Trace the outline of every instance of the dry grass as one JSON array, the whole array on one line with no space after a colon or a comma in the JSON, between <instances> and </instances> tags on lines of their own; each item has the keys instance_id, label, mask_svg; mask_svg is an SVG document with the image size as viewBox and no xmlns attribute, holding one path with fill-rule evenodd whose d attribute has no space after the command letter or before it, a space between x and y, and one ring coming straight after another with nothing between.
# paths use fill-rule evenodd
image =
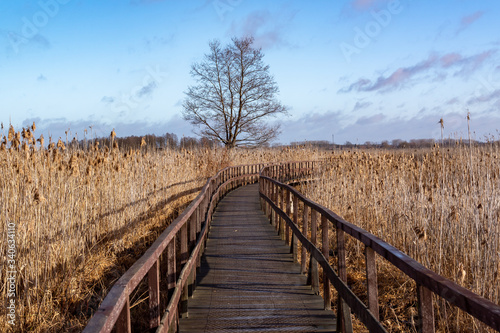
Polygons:
<instances>
[{"instance_id":1,"label":"dry grass","mask_svg":"<svg viewBox=\"0 0 500 333\"><path fill-rule=\"evenodd\" d=\"M6 239L8 221L16 223L16 282L17 322L15 328L7 324L5 307L0 307L0 331L39 332L81 331L112 285L196 195L196 189L204 184L207 178L223 167L232 165L318 158L320 153L313 150L270 149L254 150L199 149L194 151L178 150L155 151L144 147L135 151L122 151L113 143L113 149L96 145L89 152L66 147L62 141L48 143L48 149L41 149L34 139L34 127L17 132L12 127L0 146L0 189L0 226L2 263L6 262L7 245ZM0 270L0 299L7 300L6 268ZM36 141L43 144L43 136Z\"/></svg>"},{"instance_id":2,"label":"dry grass","mask_svg":"<svg viewBox=\"0 0 500 333\"><path fill-rule=\"evenodd\" d=\"M435 148L431 150L407 151L367 151L337 152L331 155L317 182L303 189L304 193L313 200L331 209L349 221L367 230L406 253L427 267L482 296L500 305L500 162L500 147L497 143L479 147L459 146L449 149ZM379 257L379 290L382 319L391 332L415 332L416 299L414 283ZM488 331L483 325L440 300L435 302L437 332L479 332ZM348 282L361 299L366 299L363 247L351 239L348 243ZM332 248L336 243L331 239Z\"/></svg>"},{"instance_id":3,"label":"dry grass","mask_svg":"<svg viewBox=\"0 0 500 333\"><path fill-rule=\"evenodd\" d=\"M291 149L227 150L222 149L172 150L154 151L145 146L136 151L121 151L113 140L112 148L102 147L84 151L66 147L62 141L48 143L48 149L41 149L37 141L43 145L43 136L35 141L34 127L17 132L12 127L0 142L0 232L5 240L8 221L16 223L17 277L17 324L14 331L52 332L81 330L113 284L194 197L207 178L223 167L231 165L298 160L312 160L324 157L326 153L311 149ZM303 189L306 195L395 246L431 269L496 303L500 303L500 168L498 143L479 147L464 147L418 151L358 151L329 153L327 167L321 172L321 180ZM416 300L414 283L383 260L378 260L379 274L379 290L382 320L391 332L415 331ZM439 332L477 332L486 331L482 325L442 302L435 302ZM364 299L365 288L363 248L356 241L348 240L348 283ZM0 297L7 300L6 268L2 266ZM5 308L0 308L0 331L12 329L6 322ZM0 242L1 263L6 262L7 241ZM138 295L132 302L140 302L142 298ZM355 331L363 331L358 323Z\"/></svg>"}]
</instances>

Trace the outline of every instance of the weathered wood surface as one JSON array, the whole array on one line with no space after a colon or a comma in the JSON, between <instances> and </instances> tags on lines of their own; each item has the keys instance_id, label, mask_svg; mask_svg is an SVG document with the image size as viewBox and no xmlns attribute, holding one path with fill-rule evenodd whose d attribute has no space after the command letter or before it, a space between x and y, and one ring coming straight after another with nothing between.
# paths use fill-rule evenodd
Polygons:
<instances>
[{"instance_id":1,"label":"weathered wood surface","mask_svg":"<svg viewBox=\"0 0 500 333\"><path fill-rule=\"evenodd\" d=\"M203 257L195 293L188 303L189 318L180 319L180 332L335 332L336 322L332 311L325 311L322 297L312 294L311 287L306 285L306 276L302 274L300 265L294 262L289 246L286 246L261 210L259 204L258 185L249 185L235 190L220 202L213 219L205 253Z\"/></svg>"}]
</instances>

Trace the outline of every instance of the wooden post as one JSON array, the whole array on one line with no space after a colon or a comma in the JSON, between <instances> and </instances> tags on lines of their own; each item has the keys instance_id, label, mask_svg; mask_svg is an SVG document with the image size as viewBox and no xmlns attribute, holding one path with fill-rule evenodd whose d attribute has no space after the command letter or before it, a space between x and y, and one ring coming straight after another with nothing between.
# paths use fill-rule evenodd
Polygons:
<instances>
[{"instance_id":1,"label":"wooden post","mask_svg":"<svg viewBox=\"0 0 500 333\"><path fill-rule=\"evenodd\" d=\"M189 243L188 238L188 226L192 217L191 216L181 228L180 233L180 256L179 260L181 270L183 268L182 267L187 261L189 257L189 253L188 246Z\"/></svg>"},{"instance_id":2,"label":"wooden post","mask_svg":"<svg viewBox=\"0 0 500 333\"><path fill-rule=\"evenodd\" d=\"M308 228L309 210L309 206L307 206L304 202L303 217L303 225L302 232L307 239L308 233ZM306 247L302 245L301 252L301 273L304 274L306 273Z\"/></svg>"},{"instance_id":3,"label":"wooden post","mask_svg":"<svg viewBox=\"0 0 500 333\"><path fill-rule=\"evenodd\" d=\"M209 195L207 192L205 196L202 200L201 206L199 212L199 214L196 225L196 234L198 238L198 236L201 230L201 226L203 222L204 223L207 211L208 206L207 204Z\"/></svg>"},{"instance_id":4,"label":"wooden post","mask_svg":"<svg viewBox=\"0 0 500 333\"><path fill-rule=\"evenodd\" d=\"M189 286L189 277L185 284L184 284L183 288L179 305L179 310L181 318L187 318L188 316L188 306Z\"/></svg>"},{"instance_id":5,"label":"wooden post","mask_svg":"<svg viewBox=\"0 0 500 333\"><path fill-rule=\"evenodd\" d=\"M292 206L291 197L291 192L287 190L286 193L286 214L289 218L291 215L291 204ZM290 228L287 222L286 225L286 243L287 245L290 244Z\"/></svg>"},{"instance_id":6,"label":"wooden post","mask_svg":"<svg viewBox=\"0 0 500 333\"><path fill-rule=\"evenodd\" d=\"M281 202L280 198L280 194L278 185L273 183L274 188L274 192L275 198L274 202L278 210L280 208L280 204ZM278 232L279 228L280 218L276 209L274 217L275 216L274 224L275 230L277 230Z\"/></svg>"},{"instance_id":7,"label":"wooden post","mask_svg":"<svg viewBox=\"0 0 500 333\"><path fill-rule=\"evenodd\" d=\"M128 294L126 297L126 301L122 310L117 320L115 325L116 331L118 333L131 333L131 329L130 308L130 304L129 297Z\"/></svg>"},{"instance_id":8,"label":"wooden post","mask_svg":"<svg viewBox=\"0 0 500 333\"><path fill-rule=\"evenodd\" d=\"M321 215L322 239L322 252L328 263L329 261L329 232L328 221L325 216ZM324 300L324 310L331 310L331 300L330 283L326 274L326 272L323 272Z\"/></svg>"},{"instance_id":9,"label":"wooden post","mask_svg":"<svg viewBox=\"0 0 500 333\"><path fill-rule=\"evenodd\" d=\"M277 204L276 185L273 183L269 181L271 188L271 199L274 204ZM271 225L275 227L277 222L276 219L277 219L276 217L277 215L275 210L273 209L271 209Z\"/></svg>"},{"instance_id":10,"label":"wooden post","mask_svg":"<svg viewBox=\"0 0 500 333\"><path fill-rule=\"evenodd\" d=\"M434 312L432 298L432 292L428 289L424 287L417 283L417 298L418 302L419 322L418 328L419 332L424 333L435 333L434 320Z\"/></svg>"},{"instance_id":11,"label":"wooden post","mask_svg":"<svg viewBox=\"0 0 500 333\"><path fill-rule=\"evenodd\" d=\"M148 273L149 304L150 324L150 328L157 328L160 324L160 309L159 311L160 303L160 289L159 284L160 280L159 276L160 272L159 267L160 264L158 259L150 269Z\"/></svg>"},{"instance_id":12,"label":"wooden post","mask_svg":"<svg viewBox=\"0 0 500 333\"><path fill-rule=\"evenodd\" d=\"M196 232L198 216L199 216L200 206L198 206L195 210L195 211L190 218L188 222L189 236L189 251L191 251L194 247L196 240Z\"/></svg>"},{"instance_id":13,"label":"wooden post","mask_svg":"<svg viewBox=\"0 0 500 333\"><path fill-rule=\"evenodd\" d=\"M193 268L189 276L188 281L188 295L190 298L193 294L196 286L196 269Z\"/></svg>"},{"instance_id":14,"label":"wooden post","mask_svg":"<svg viewBox=\"0 0 500 333\"><path fill-rule=\"evenodd\" d=\"M265 211L265 205L266 205L265 201L261 196L260 198L260 193L264 193L265 184L263 180L262 179L258 181L259 189L259 198L260 206L262 211Z\"/></svg>"},{"instance_id":15,"label":"wooden post","mask_svg":"<svg viewBox=\"0 0 500 333\"><path fill-rule=\"evenodd\" d=\"M291 244L294 262L298 262L298 239L294 232L292 235L292 240ZM293 222L298 228L298 200L297 196L293 195L292 201L293 203Z\"/></svg>"},{"instance_id":16,"label":"wooden post","mask_svg":"<svg viewBox=\"0 0 500 333\"><path fill-rule=\"evenodd\" d=\"M369 309L377 320L379 320L379 312L378 295L378 291L376 261L376 255L373 249L365 245L365 253L366 271L367 285L368 307Z\"/></svg>"},{"instance_id":17,"label":"wooden post","mask_svg":"<svg viewBox=\"0 0 500 333\"><path fill-rule=\"evenodd\" d=\"M270 181L266 180L265 183L267 184L266 191L267 194L266 195L272 202L273 198L273 185ZM266 204L268 208L268 214L267 216L270 222L272 220L273 210L271 206L271 204L266 201Z\"/></svg>"},{"instance_id":18,"label":"wooden post","mask_svg":"<svg viewBox=\"0 0 500 333\"><path fill-rule=\"evenodd\" d=\"M265 181L263 183L263 192L265 196L269 198L270 196L269 192L270 193L269 189L270 185L269 182ZM271 208L268 202L264 200L265 212L265 214L268 219L270 218Z\"/></svg>"},{"instance_id":19,"label":"wooden post","mask_svg":"<svg viewBox=\"0 0 500 333\"><path fill-rule=\"evenodd\" d=\"M287 192L286 190L282 188L281 195L282 202L281 206L281 210L284 211L286 211L286 202ZM285 240L285 224L286 224L283 218L280 218L280 228L279 232L282 240Z\"/></svg>"},{"instance_id":20,"label":"wooden post","mask_svg":"<svg viewBox=\"0 0 500 333\"><path fill-rule=\"evenodd\" d=\"M167 280L169 295L175 289L176 283L176 256L175 249L176 237L174 237L171 242L167 245Z\"/></svg>"},{"instance_id":21,"label":"wooden post","mask_svg":"<svg viewBox=\"0 0 500 333\"><path fill-rule=\"evenodd\" d=\"M310 257L308 277L308 284L310 284L312 289L315 294L319 294L319 279L318 264L316 260L311 253ZM315 247L317 244L317 216L318 214L316 210L312 209L311 212L311 242Z\"/></svg>"},{"instance_id":22,"label":"wooden post","mask_svg":"<svg viewBox=\"0 0 500 333\"><path fill-rule=\"evenodd\" d=\"M338 265L339 278L344 282L347 282L346 260L345 249L345 235L344 231L339 228L336 229L337 237L337 243ZM337 327L338 329L342 329L342 332L352 332L352 322L350 313L350 309L342 298L339 295L338 300Z\"/></svg>"}]
</instances>

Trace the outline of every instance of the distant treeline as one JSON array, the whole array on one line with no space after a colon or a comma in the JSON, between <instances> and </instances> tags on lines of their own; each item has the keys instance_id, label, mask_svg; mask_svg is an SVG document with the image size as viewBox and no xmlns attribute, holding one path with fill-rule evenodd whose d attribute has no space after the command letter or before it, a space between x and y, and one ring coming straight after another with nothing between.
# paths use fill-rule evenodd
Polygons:
<instances>
[{"instance_id":1,"label":"distant treeline","mask_svg":"<svg viewBox=\"0 0 500 333\"><path fill-rule=\"evenodd\" d=\"M397 139L390 141L390 142L386 140L379 143L375 143L368 141L362 144L355 144L348 141L343 144L335 144L326 140L310 141L291 142L289 146L296 147L304 146L315 147L325 149L337 149L364 148L362 149L371 148L393 149L408 148L430 148L436 145L444 147L450 147L460 145L469 144L468 139L449 139L440 140L428 139L413 139L408 141ZM500 140L488 142L489 143L473 140L470 143L476 146L484 145L490 143L495 142L500 144Z\"/></svg>"},{"instance_id":2,"label":"distant treeline","mask_svg":"<svg viewBox=\"0 0 500 333\"><path fill-rule=\"evenodd\" d=\"M204 147L205 148L212 148L221 145L218 142L205 137L200 138L188 137L183 137L179 140L176 134L171 133L167 133L160 136L149 134L142 136L114 137L115 138L105 137L75 141L75 140L67 144L71 147L85 149L93 146L97 146L100 148L117 146L121 149L129 150L130 149L167 149L192 149Z\"/></svg>"},{"instance_id":3,"label":"distant treeline","mask_svg":"<svg viewBox=\"0 0 500 333\"><path fill-rule=\"evenodd\" d=\"M100 148L117 146L121 149L169 149L189 149L222 147L221 142L204 137L200 138L188 137L183 137L179 140L176 134L169 133L160 136L149 134L142 136L114 137L104 137L77 141L67 142L67 146L74 148L87 149L93 146L97 146ZM379 143L370 142L368 141L362 144L356 144L348 141L343 144L334 144L326 140L292 142L288 145L278 144L273 145L273 147L314 147L322 149L350 149L354 148L365 149L375 148L390 149L413 148L431 148L437 145L444 147L450 147L458 145L470 144L467 139L444 139L443 141L431 139L413 139L408 141L397 139L390 141L385 140ZM500 144L500 140L487 142L472 140L471 145L480 146L494 142Z\"/></svg>"}]
</instances>

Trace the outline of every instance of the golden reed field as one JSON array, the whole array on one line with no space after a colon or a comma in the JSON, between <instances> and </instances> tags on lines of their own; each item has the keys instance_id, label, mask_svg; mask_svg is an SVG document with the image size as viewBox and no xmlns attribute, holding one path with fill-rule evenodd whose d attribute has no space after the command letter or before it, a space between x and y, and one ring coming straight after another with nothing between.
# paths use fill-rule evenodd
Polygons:
<instances>
[{"instance_id":1,"label":"golden reed field","mask_svg":"<svg viewBox=\"0 0 500 333\"><path fill-rule=\"evenodd\" d=\"M415 150L366 151L338 152L330 156L317 181L302 189L304 194L313 200L329 208L347 220L365 229L414 258L425 266L482 296L500 305L500 144L496 142L477 147L457 144L456 147ZM415 332L416 300L416 287L414 282L382 259L377 261L379 269L379 290L381 317L388 330L392 332ZM484 332L489 331L483 325L435 298L436 332ZM365 280L363 247L351 240L347 251L348 271L348 282L362 299L366 289L363 284ZM331 239L331 247L335 248L335 241ZM363 331L360 325L355 331Z\"/></svg>"},{"instance_id":2,"label":"golden reed field","mask_svg":"<svg viewBox=\"0 0 500 333\"><path fill-rule=\"evenodd\" d=\"M122 149L115 144L105 147L96 143L87 150L66 147L62 141L49 143L45 149L42 140L35 141L34 126L17 133L12 127L0 145L0 223L2 264L0 298L8 301L10 289L8 267L10 236L15 235L16 332L80 332L112 285L195 196L208 177L225 166L266 162L323 159L327 161L317 180L301 188L307 196L400 249L428 267L496 303L500 303L500 171L498 143L479 146L462 146L416 150L344 150L326 151L310 148L267 148L253 150L213 148L155 150L145 146L135 150ZM390 332L413 331L416 312L415 286L402 274L378 259L381 317ZM486 330L479 324L441 302L435 302L438 332L478 332ZM348 280L353 290L364 289L363 248L351 241L348 250ZM8 329L7 307L0 307L0 332ZM131 301L132 308L145 299L135 294Z\"/></svg>"},{"instance_id":3,"label":"golden reed field","mask_svg":"<svg viewBox=\"0 0 500 333\"><path fill-rule=\"evenodd\" d=\"M96 141L93 148L86 150L69 148L61 141L49 143L48 148L40 148L40 140L35 141L33 127L19 132L10 130L0 147L0 224L2 264L0 297L3 301L9 299L8 268L8 235L15 233L15 244L16 330L20 332L28 331L41 332L81 331L112 285L142 254L164 229L195 197L208 178L224 167L232 165L292 160L317 159L321 154L303 150L237 150L227 151L223 149L167 150L155 151L144 145L141 149L124 151L117 147L99 147ZM0 308L0 332L12 327L7 323L6 306ZM137 294L137 303L145 300ZM8 149L11 145L19 149Z\"/></svg>"}]
</instances>

